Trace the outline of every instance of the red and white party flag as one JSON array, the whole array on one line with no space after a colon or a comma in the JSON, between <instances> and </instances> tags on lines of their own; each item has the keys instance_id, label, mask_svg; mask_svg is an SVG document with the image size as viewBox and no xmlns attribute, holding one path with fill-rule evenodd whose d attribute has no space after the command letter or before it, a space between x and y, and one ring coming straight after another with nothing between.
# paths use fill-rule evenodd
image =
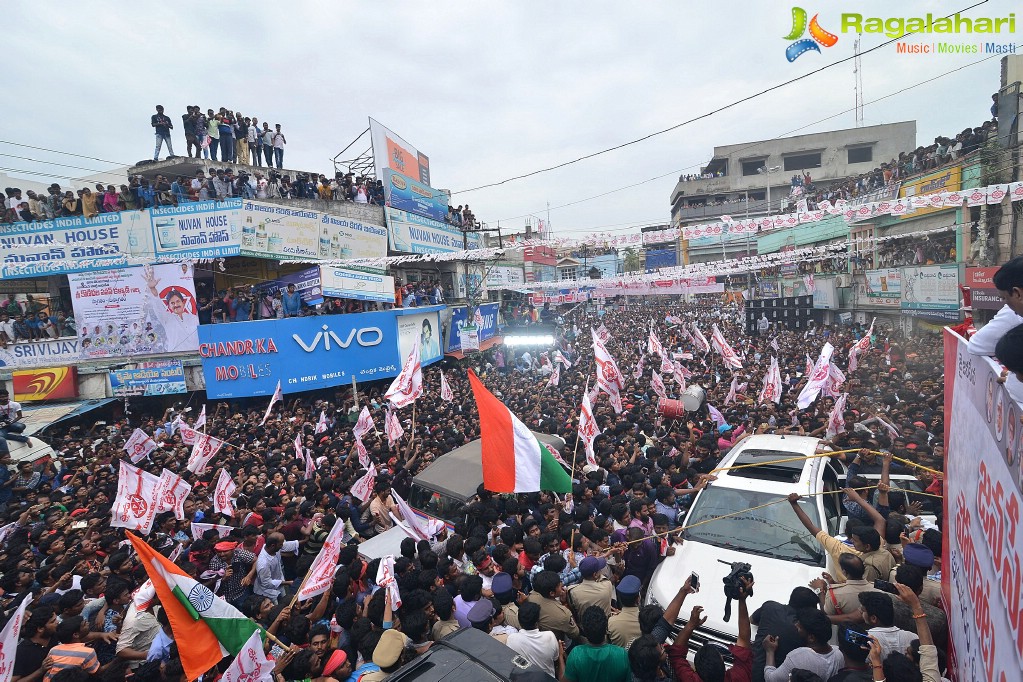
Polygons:
<instances>
[{"instance_id":1,"label":"red and white party flag","mask_svg":"<svg viewBox=\"0 0 1023 682\"><path fill-rule=\"evenodd\" d=\"M733 375L729 391L723 403L727 406L736 400L737 388L737 383L738 379L737 376Z\"/></svg>"},{"instance_id":2,"label":"red and white party flag","mask_svg":"<svg viewBox=\"0 0 1023 682\"><path fill-rule=\"evenodd\" d=\"M831 362L830 366L828 379L822 391L823 395L830 397L837 398L841 393L841 386L846 380L846 376L838 366Z\"/></svg>"},{"instance_id":3,"label":"red and white party flag","mask_svg":"<svg viewBox=\"0 0 1023 682\"><path fill-rule=\"evenodd\" d=\"M119 464L118 489L111 511L112 515L111 526L127 528L138 531L144 535L150 533L156 514L156 504L160 489L160 478L133 466L122 460Z\"/></svg>"},{"instance_id":4,"label":"red and white party flag","mask_svg":"<svg viewBox=\"0 0 1023 682\"><path fill-rule=\"evenodd\" d=\"M374 429L374 423L368 406L363 406L356 423L353 428L353 435L357 438L361 438Z\"/></svg>"},{"instance_id":5,"label":"red and white party flag","mask_svg":"<svg viewBox=\"0 0 1023 682\"><path fill-rule=\"evenodd\" d=\"M663 357L665 355L663 347L652 327L651 327L649 334L647 348L647 352L651 354L656 354Z\"/></svg>"},{"instance_id":6,"label":"red and white party flag","mask_svg":"<svg viewBox=\"0 0 1023 682\"><path fill-rule=\"evenodd\" d=\"M356 445L356 449L360 465L364 468L368 469L372 463L372 461L366 448L361 438L356 437L355 441Z\"/></svg>"},{"instance_id":7,"label":"red and white party flag","mask_svg":"<svg viewBox=\"0 0 1023 682\"><path fill-rule=\"evenodd\" d=\"M635 370L633 374L634 379L638 381L641 377L643 373L644 365L645 355L640 357Z\"/></svg>"},{"instance_id":8,"label":"red and white party flag","mask_svg":"<svg viewBox=\"0 0 1023 682\"><path fill-rule=\"evenodd\" d=\"M206 417L206 406L207 405L203 404L200 413L195 422L193 428L196 430L202 429L205 426L207 418Z\"/></svg>"},{"instance_id":9,"label":"red and white party flag","mask_svg":"<svg viewBox=\"0 0 1023 682\"><path fill-rule=\"evenodd\" d=\"M772 349L779 353L780 349L776 336L774 339L773 337L770 345L771 345Z\"/></svg>"},{"instance_id":10,"label":"red and white party flag","mask_svg":"<svg viewBox=\"0 0 1023 682\"><path fill-rule=\"evenodd\" d=\"M398 587L394 565L395 561L393 555L387 555L380 560L376 577L376 584L380 587L386 589L386 593L391 603L392 610L400 609L401 603L400 593Z\"/></svg>"},{"instance_id":11,"label":"red and white party flag","mask_svg":"<svg viewBox=\"0 0 1023 682\"><path fill-rule=\"evenodd\" d=\"M804 377L809 378L813 371L814 364L812 358L807 354L805 354L805 359L806 361Z\"/></svg>"},{"instance_id":12,"label":"red and white party flag","mask_svg":"<svg viewBox=\"0 0 1023 682\"><path fill-rule=\"evenodd\" d=\"M848 361L848 368L850 372L856 372L858 365L858 356L860 352L858 348L858 344L854 344L849 350Z\"/></svg>"},{"instance_id":13,"label":"red and white party flag","mask_svg":"<svg viewBox=\"0 0 1023 682\"><path fill-rule=\"evenodd\" d=\"M8 682L12 679L16 654L20 635L25 618L26 610L33 599L23 598L21 602L0 633L0 682Z\"/></svg>"},{"instance_id":14,"label":"red and white party flag","mask_svg":"<svg viewBox=\"0 0 1023 682\"><path fill-rule=\"evenodd\" d=\"M388 410L385 419L385 431L388 439L388 443L392 446L403 437L404 431L398 418L392 411Z\"/></svg>"},{"instance_id":15,"label":"red and white party flag","mask_svg":"<svg viewBox=\"0 0 1023 682\"><path fill-rule=\"evenodd\" d=\"M365 474L353 484L350 490L351 494L362 502L365 502L371 498L377 474L376 466L371 463Z\"/></svg>"},{"instance_id":16,"label":"red and white party flag","mask_svg":"<svg viewBox=\"0 0 1023 682\"><path fill-rule=\"evenodd\" d=\"M707 403L708 411L709 415L718 427L727 424L726 420L722 414L719 410L709 403Z\"/></svg>"},{"instance_id":17,"label":"red and white party flag","mask_svg":"<svg viewBox=\"0 0 1023 682\"><path fill-rule=\"evenodd\" d=\"M597 385L611 396L625 387L623 378L614 359L603 342L598 336L596 330L592 330L593 345L597 367Z\"/></svg>"},{"instance_id":18,"label":"red and white party flag","mask_svg":"<svg viewBox=\"0 0 1023 682\"><path fill-rule=\"evenodd\" d=\"M720 354L725 365L734 369L742 369L743 365L738 356L725 339L716 323L712 325L712 345L716 351Z\"/></svg>"},{"instance_id":19,"label":"red and white party flag","mask_svg":"<svg viewBox=\"0 0 1023 682\"><path fill-rule=\"evenodd\" d=\"M443 371L440 371L440 397L444 400L450 402L454 399L453 393L449 386L443 373Z\"/></svg>"},{"instance_id":20,"label":"red and white party flag","mask_svg":"<svg viewBox=\"0 0 1023 682\"><path fill-rule=\"evenodd\" d=\"M665 399L667 395L665 385L661 376L656 371L652 371L651 387L654 391L661 399Z\"/></svg>"},{"instance_id":21,"label":"red and white party flag","mask_svg":"<svg viewBox=\"0 0 1023 682\"><path fill-rule=\"evenodd\" d=\"M265 424L268 419L275 404L283 399L283 393L280 379L277 383L275 390L272 396L263 419L261 425Z\"/></svg>"},{"instance_id":22,"label":"red and white party flag","mask_svg":"<svg viewBox=\"0 0 1023 682\"><path fill-rule=\"evenodd\" d=\"M693 340L698 349L702 352L705 353L709 352L711 348L710 344L694 322L693 327L694 334Z\"/></svg>"},{"instance_id":23,"label":"red and white party flag","mask_svg":"<svg viewBox=\"0 0 1023 682\"><path fill-rule=\"evenodd\" d=\"M548 382L548 386L555 387L559 386L560 378L560 363L554 363L553 370L550 377Z\"/></svg>"},{"instance_id":24,"label":"red and white party flag","mask_svg":"<svg viewBox=\"0 0 1023 682\"><path fill-rule=\"evenodd\" d=\"M340 550L346 545L342 540L345 522L338 518L329 532L319 552L309 568L305 579L295 597L295 601L302 602L317 596L331 588L338 562Z\"/></svg>"},{"instance_id":25,"label":"red and white party flag","mask_svg":"<svg viewBox=\"0 0 1023 682\"><path fill-rule=\"evenodd\" d=\"M137 427L122 448L128 454L133 464L136 464L157 449L158 445L150 436Z\"/></svg>"},{"instance_id":26,"label":"red and white party flag","mask_svg":"<svg viewBox=\"0 0 1023 682\"><path fill-rule=\"evenodd\" d=\"M199 540L208 530L216 530L220 539L227 537L235 529L231 526L206 523L198 523L194 522L190 524L190 531L194 540Z\"/></svg>"},{"instance_id":27,"label":"red and white party flag","mask_svg":"<svg viewBox=\"0 0 1023 682\"><path fill-rule=\"evenodd\" d=\"M835 402L829 416L826 432L826 438L830 439L836 435L845 431L845 424L843 416L847 400L848 394L844 392Z\"/></svg>"},{"instance_id":28,"label":"red and white party flag","mask_svg":"<svg viewBox=\"0 0 1023 682\"><path fill-rule=\"evenodd\" d=\"M581 409L578 430L578 435L583 441L585 448L587 463L596 466L595 454L593 448L594 439L601 433L595 420L588 395L584 393Z\"/></svg>"},{"instance_id":29,"label":"red and white party flag","mask_svg":"<svg viewBox=\"0 0 1023 682\"><path fill-rule=\"evenodd\" d=\"M328 423L325 411L321 409L321 414L316 425L314 433L315 434L325 433L328 428Z\"/></svg>"},{"instance_id":30,"label":"red and white party flag","mask_svg":"<svg viewBox=\"0 0 1023 682\"><path fill-rule=\"evenodd\" d=\"M554 361L564 364L566 369L571 368L572 364L563 354L560 349L555 350L553 357Z\"/></svg>"},{"instance_id":31,"label":"red and white party flag","mask_svg":"<svg viewBox=\"0 0 1023 682\"><path fill-rule=\"evenodd\" d=\"M167 469L163 469L159 478L160 486L156 506L156 513L161 513L167 511L173 511L177 520L184 520L183 503L190 493L192 486L181 478L181 476Z\"/></svg>"},{"instance_id":32,"label":"red and white party flag","mask_svg":"<svg viewBox=\"0 0 1023 682\"><path fill-rule=\"evenodd\" d=\"M183 444L187 446L192 446L194 445L198 434L203 433L186 426L182 426L179 431Z\"/></svg>"},{"instance_id":33,"label":"red and white party flag","mask_svg":"<svg viewBox=\"0 0 1023 682\"><path fill-rule=\"evenodd\" d=\"M611 334L604 324L601 324L600 326L593 330L594 335L604 344L608 343L611 338Z\"/></svg>"},{"instance_id":34,"label":"red and white party flag","mask_svg":"<svg viewBox=\"0 0 1023 682\"><path fill-rule=\"evenodd\" d=\"M831 358L835 349L830 343L826 342L812 371L797 400L798 409L806 409L817 397L827 382L830 374Z\"/></svg>"},{"instance_id":35,"label":"red and white party flag","mask_svg":"<svg viewBox=\"0 0 1023 682\"><path fill-rule=\"evenodd\" d=\"M187 470L197 474L202 474L209 461L213 459L224 444L224 441L210 435L199 432L196 432L196 438L188 461L186 465Z\"/></svg>"},{"instance_id":36,"label":"red and white party flag","mask_svg":"<svg viewBox=\"0 0 1023 682\"><path fill-rule=\"evenodd\" d=\"M392 490L391 495L400 513L400 518L392 512L388 512L394 522L411 537L416 540L429 540L431 536L424 520L416 514L407 503L396 491Z\"/></svg>"},{"instance_id":37,"label":"red and white party flag","mask_svg":"<svg viewBox=\"0 0 1023 682\"><path fill-rule=\"evenodd\" d=\"M772 357L771 363L768 371L764 378L763 386L759 398L759 404L770 402L780 403L782 391L782 383L779 366L776 357Z\"/></svg>"},{"instance_id":38,"label":"red and white party flag","mask_svg":"<svg viewBox=\"0 0 1023 682\"><path fill-rule=\"evenodd\" d=\"M668 355L665 354L661 356L660 372L663 374L669 375L673 374L675 370L674 365Z\"/></svg>"},{"instance_id":39,"label":"red and white party flag","mask_svg":"<svg viewBox=\"0 0 1023 682\"><path fill-rule=\"evenodd\" d=\"M256 630L250 636L222 676L220 682L272 682L273 678L274 662L266 658L260 632Z\"/></svg>"},{"instance_id":40,"label":"red and white party flag","mask_svg":"<svg viewBox=\"0 0 1023 682\"><path fill-rule=\"evenodd\" d=\"M422 395L423 387L420 341L418 335L414 339L414 344L402 369L385 393L385 399L397 408L405 407L411 404Z\"/></svg>"},{"instance_id":41,"label":"red and white party flag","mask_svg":"<svg viewBox=\"0 0 1023 682\"><path fill-rule=\"evenodd\" d=\"M213 500L214 513L223 514L230 517L234 517L234 502L233 497L237 487L234 481L226 469L221 469L215 484Z\"/></svg>"},{"instance_id":42,"label":"red and white party flag","mask_svg":"<svg viewBox=\"0 0 1023 682\"><path fill-rule=\"evenodd\" d=\"M304 471L304 476L306 480L314 480L315 476L315 462L311 453L311 449L307 448L303 448L304 456L304 462L305 466Z\"/></svg>"}]
</instances>

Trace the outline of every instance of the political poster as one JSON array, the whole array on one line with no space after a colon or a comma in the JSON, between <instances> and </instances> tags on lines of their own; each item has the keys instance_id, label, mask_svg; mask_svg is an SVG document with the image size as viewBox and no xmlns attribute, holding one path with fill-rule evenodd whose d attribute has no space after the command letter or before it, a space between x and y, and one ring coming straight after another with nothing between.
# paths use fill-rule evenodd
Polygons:
<instances>
[{"instance_id":1,"label":"political poster","mask_svg":"<svg viewBox=\"0 0 1023 682\"><path fill-rule=\"evenodd\" d=\"M451 313L450 328L454 333L449 333L448 343L446 352L456 352L462 350L477 350L489 340L497 335L499 303L489 303L478 306L479 316L475 319L468 317L468 308L464 307L454 308ZM463 332L470 334L475 331L475 348L465 346L461 342ZM478 324L481 320L482 324Z\"/></svg>"},{"instance_id":2,"label":"political poster","mask_svg":"<svg viewBox=\"0 0 1023 682\"><path fill-rule=\"evenodd\" d=\"M427 312L408 314L397 318L398 342L398 353L403 363L413 348L415 337L420 339L421 364L425 366L441 358L441 343L442 331L439 321L439 312L435 308Z\"/></svg>"},{"instance_id":3,"label":"political poster","mask_svg":"<svg viewBox=\"0 0 1023 682\"><path fill-rule=\"evenodd\" d=\"M198 349L198 322L192 265L187 262L72 274L68 276L79 341L79 358L84 359L189 352Z\"/></svg>"},{"instance_id":4,"label":"political poster","mask_svg":"<svg viewBox=\"0 0 1023 682\"><path fill-rule=\"evenodd\" d=\"M898 307L900 303L902 287L902 274L898 268L887 268L875 270L869 270L864 273L865 279L865 292L870 304L878 306Z\"/></svg>"},{"instance_id":5,"label":"political poster","mask_svg":"<svg viewBox=\"0 0 1023 682\"><path fill-rule=\"evenodd\" d=\"M144 363L137 368L110 371L110 380L113 397L168 395L185 393L186 389L183 365L180 360L167 360L150 363Z\"/></svg>"},{"instance_id":6,"label":"political poster","mask_svg":"<svg viewBox=\"0 0 1023 682\"><path fill-rule=\"evenodd\" d=\"M1023 426L1020 421L1023 406L1013 400L1004 384L998 382L1000 367L989 358L968 353L966 340L945 329L946 403L951 392L951 406L946 457L944 494L947 550L943 552L942 583L949 619L950 641L954 643L954 669L958 680L1016 680L1023 665L1023 611L1020 587L1023 582L1023 526L1018 519L1023 502Z\"/></svg>"}]
</instances>

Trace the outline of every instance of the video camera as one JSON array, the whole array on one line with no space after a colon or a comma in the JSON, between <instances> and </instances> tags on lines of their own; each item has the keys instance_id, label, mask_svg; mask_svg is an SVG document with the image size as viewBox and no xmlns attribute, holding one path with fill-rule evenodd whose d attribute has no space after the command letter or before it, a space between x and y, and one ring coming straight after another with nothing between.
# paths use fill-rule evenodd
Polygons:
<instances>
[{"instance_id":1,"label":"video camera","mask_svg":"<svg viewBox=\"0 0 1023 682\"><path fill-rule=\"evenodd\" d=\"M728 562L721 560L717 561L730 566L730 572L722 579L724 586L724 593L726 597L726 601L724 615L724 621L729 622L731 615L731 600L740 598L744 589L743 580L753 583L752 567L751 564L740 562ZM744 596L748 597L753 595L752 589Z\"/></svg>"}]
</instances>

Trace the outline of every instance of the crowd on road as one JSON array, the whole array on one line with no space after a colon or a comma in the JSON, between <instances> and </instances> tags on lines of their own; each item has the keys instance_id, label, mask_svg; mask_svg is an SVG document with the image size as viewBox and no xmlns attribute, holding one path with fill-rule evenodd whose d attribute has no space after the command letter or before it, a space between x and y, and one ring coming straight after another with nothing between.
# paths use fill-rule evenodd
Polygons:
<instances>
[{"instance_id":1,"label":"crowd on road","mask_svg":"<svg viewBox=\"0 0 1023 682\"><path fill-rule=\"evenodd\" d=\"M414 406L393 411L404 433L394 442L372 429L362 438L379 475L365 500L352 493L362 475L353 428L363 406L382 427L389 411L380 385L287 396L268 411L266 400L177 404L167 409L143 399L106 421L56 424L44 434L57 456L42 465L0 466L0 609L9 617L25 599L31 602L13 664L15 682L76 682L93 673L103 680L184 681L177 639L159 603L140 601L136 592L148 577L121 530L110 525L124 443L138 427L160 446L137 466L158 475L164 467L192 486L180 510L158 513L147 544L266 629L276 680L379 681L460 627L488 632L545 672L571 682L682 680L939 680L948 622L935 595L941 560L941 504L944 423L941 343L935 333L904 338L896 330L864 325L746 334L741 311L709 297L692 304L662 298L597 314L577 309L540 316L557 329L557 349L503 347L443 364L452 399L442 399L437 368L424 369L425 390ZM842 502L851 518L849 545L817 532L843 571L793 588L788 603L757 600L748 579L738 589L738 637L727 651L705 643L692 664L685 659L703 621L698 588L686 579L669 605L648 604L644 596L657 565L686 541L684 534L654 535L677 526L695 493L713 484L712 470L729 450L753 433L813 435L862 475L898 469L900 460L928 468L905 467L930 494L878 507L850 490ZM395 609L377 581L380 561L359 558L359 545L403 518L393 495L408 500L413 476L450 451L480 437L480 424L465 371L469 367L532 430L564 437L563 460L576 468L572 494L494 495L483 489L428 541L405 540L393 566L401 606ZM590 329L601 325L611 334L607 343L625 377L620 415L600 392L593 411L601 433L594 442L594 464L587 464L577 443L579 408L594 371ZM846 374L844 431L825 437L834 399L820 396L807 410L795 408L809 356L816 357L827 340ZM647 353L647 330L651 323L676 371L666 393L677 398L684 382L703 386L725 422L712 420L704 408L677 420L660 416L651 374L661 360ZM337 520L343 521L345 543L331 587L314 599L296 603L290 599ZM208 416L201 430L226 444L198 476L184 469L191 449L183 439L200 414ZM715 352L705 354L691 341L694 323L705 332L716 323L742 360L744 370L729 371ZM233 515L215 511L214 485L222 469L238 486ZM783 387L779 402L759 400L761 382L773 356L778 360ZM853 371L847 365L850 347L869 333L869 345ZM0 414L17 421L21 407L0 394ZM558 350L565 360L557 387L549 384ZM296 440L316 465L310 476L296 453ZM717 576L704 576L702 590L721 589ZM875 588L875 577L893 583L888 592ZM936 522L921 524L921 511L936 513ZM871 485L851 474L852 489Z\"/></svg>"}]
</instances>

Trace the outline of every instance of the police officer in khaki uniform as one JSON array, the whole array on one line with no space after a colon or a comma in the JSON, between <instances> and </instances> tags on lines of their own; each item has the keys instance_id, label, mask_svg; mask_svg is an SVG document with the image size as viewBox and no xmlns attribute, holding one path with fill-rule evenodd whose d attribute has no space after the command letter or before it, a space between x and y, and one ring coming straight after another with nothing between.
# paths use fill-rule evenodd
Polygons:
<instances>
[{"instance_id":1,"label":"police officer in khaki uniform","mask_svg":"<svg viewBox=\"0 0 1023 682\"><path fill-rule=\"evenodd\" d=\"M608 636L610 641L617 646L628 648L632 641L642 635L639 624L639 596L642 586L640 579L632 575L627 575L621 580L617 587L618 600L621 611L609 618L608 627Z\"/></svg>"},{"instance_id":2,"label":"police officer in khaki uniform","mask_svg":"<svg viewBox=\"0 0 1023 682\"><path fill-rule=\"evenodd\" d=\"M839 566L848 579L844 582L836 582L830 574L824 573L821 578L811 581L810 586L818 591L825 614L829 616L833 624L861 624L859 594L865 591L874 591L873 584L863 579L866 566L861 558L851 553L844 553L839 558Z\"/></svg>"},{"instance_id":3,"label":"police officer in khaki uniform","mask_svg":"<svg viewBox=\"0 0 1023 682\"><path fill-rule=\"evenodd\" d=\"M540 614L538 629L542 631L550 631L563 640L578 640L580 636L580 631L572 616L571 611L561 602L565 595L565 590L559 575L552 571L540 571L533 581L533 591L527 599L540 607Z\"/></svg>"},{"instance_id":4,"label":"police officer in khaki uniform","mask_svg":"<svg viewBox=\"0 0 1023 682\"><path fill-rule=\"evenodd\" d=\"M608 617L612 616L611 605L614 589L613 584L603 576L603 570L607 564L606 559L600 557L586 556L579 562L579 569L584 581L568 589L568 604L577 618L590 606L597 606L603 610Z\"/></svg>"},{"instance_id":5,"label":"police officer in khaki uniform","mask_svg":"<svg viewBox=\"0 0 1023 682\"><path fill-rule=\"evenodd\" d=\"M526 597L515 589L511 575L502 572L494 575L492 582L492 590L495 598L501 603L506 624L517 629L521 629L519 624L518 615L518 599Z\"/></svg>"}]
</instances>

